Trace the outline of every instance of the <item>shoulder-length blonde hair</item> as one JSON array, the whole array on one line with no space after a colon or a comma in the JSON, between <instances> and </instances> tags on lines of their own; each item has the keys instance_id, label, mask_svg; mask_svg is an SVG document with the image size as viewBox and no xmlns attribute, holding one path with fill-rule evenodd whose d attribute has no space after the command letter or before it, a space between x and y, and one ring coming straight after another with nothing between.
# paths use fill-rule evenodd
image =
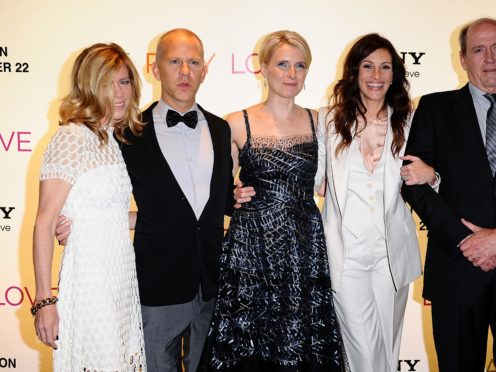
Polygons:
<instances>
[{"instance_id":1,"label":"shoulder-length blonde hair","mask_svg":"<svg viewBox=\"0 0 496 372\"><path fill-rule=\"evenodd\" d=\"M123 66L127 68L132 89L132 95L126 112L122 118L113 123L115 136L122 142L127 142L124 136L124 131L128 126L134 135L140 135L142 131L141 113L139 108L140 90L140 82L138 73L132 62L124 50L118 45L114 43L97 43L83 50L77 57L72 71L70 93L63 99L59 110L60 120L60 125L65 125L71 123L81 124L86 126L99 137L103 144L108 144L108 133L104 130L105 124L109 124L114 115L112 79L116 72Z\"/></svg>"}]
</instances>

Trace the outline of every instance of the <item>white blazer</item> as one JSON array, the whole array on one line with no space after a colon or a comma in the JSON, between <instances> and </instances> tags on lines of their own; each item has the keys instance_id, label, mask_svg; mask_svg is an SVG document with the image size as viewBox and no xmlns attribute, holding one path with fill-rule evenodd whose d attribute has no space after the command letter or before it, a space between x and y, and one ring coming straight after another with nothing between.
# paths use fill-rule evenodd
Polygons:
<instances>
[{"instance_id":1,"label":"white blazer","mask_svg":"<svg viewBox=\"0 0 496 372\"><path fill-rule=\"evenodd\" d=\"M328 113L328 109L324 108L319 111L317 134L319 145L319 165L315 180L315 187L317 191L327 178L326 193L322 214L333 290L338 292L342 273L346 247L343 242L342 221L346 206L350 163L349 158L349 147L344 149L337 157L335 151L341 139L334 132L332 113ZM388 127L383 156L385 156L384 185L384 200L386 243L390 271L396 290L408 284L421 275L421 263L415 223L400 193L402 184L400 176L400 169L403 161L398 157L404 154L405 144L396 158L391 152L392 135L390 121L392 111L388 106ZM410 119L405 130L405 138L409 137Z\"/></svg>"}]
</instances>

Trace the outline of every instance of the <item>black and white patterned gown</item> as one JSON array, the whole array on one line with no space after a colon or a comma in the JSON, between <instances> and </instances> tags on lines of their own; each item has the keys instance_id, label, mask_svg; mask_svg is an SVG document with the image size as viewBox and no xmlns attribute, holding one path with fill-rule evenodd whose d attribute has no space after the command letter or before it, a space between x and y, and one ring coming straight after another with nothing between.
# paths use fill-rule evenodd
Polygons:
<instances>
[{"instance_id":1,"label":"black and white patterned gown","mask_svg":"<svg viewBox=\"0 0 496 372\"><path fill-rule=\"evenodd\" d=\"M234 213L223 246L219 284L219 292L203 355L201 370L246 371L343 371L343 350L340 332L334 309L324 234L320 214L314 200L314 177L317 170L318 146L311 112L307 109L313 134L278 138L266 136L251 136L247 112L243 110L247 133L247 142L238 155L241 168L240 178L245 186L254 186L257 195Z\"/></svg>"}]
</instances>

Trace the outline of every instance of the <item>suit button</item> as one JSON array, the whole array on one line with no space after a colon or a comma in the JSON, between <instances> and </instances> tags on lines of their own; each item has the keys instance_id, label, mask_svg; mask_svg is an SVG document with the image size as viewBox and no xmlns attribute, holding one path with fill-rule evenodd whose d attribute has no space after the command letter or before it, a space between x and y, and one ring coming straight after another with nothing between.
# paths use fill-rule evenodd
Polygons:
<instances>
[{"instance_id":1,"label":"suit button","mask_svg":"<svg viewBox=\"0 0 496 372\"><path fill-rule=\"evenodd\" d=\"M200 228L200 226L196 226L196 230L198 231L202 230Z\"/></svg>"}]
</instances>

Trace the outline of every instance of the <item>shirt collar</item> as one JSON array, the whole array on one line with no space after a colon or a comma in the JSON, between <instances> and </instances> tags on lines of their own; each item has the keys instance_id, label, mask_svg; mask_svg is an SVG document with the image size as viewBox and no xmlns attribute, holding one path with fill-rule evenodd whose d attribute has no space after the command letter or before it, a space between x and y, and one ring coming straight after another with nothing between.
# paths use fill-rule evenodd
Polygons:
<instances>
[{"instance_id":1,"label":"shirt collar","mask_svg":"<svg viewBox=\"0 0 496 372\"><path fill-rule=\"evenodd\" d=\"M203 113L199 108L197 103L195 102L189 109L184 112L181 112L174 109L169 105L166 103L161 99L160 99L156 107L156 110L157 108L159 114L164 118L166 118L167 113L169 109L172 110L176 111L180 114L183 115L187 112L192 111L196 111L198 115L198 120L199 124L202 121L206 120Z\"/></svg>"},{"instance_id":2,"label":"shirt collar","mask_svg":"<svg viewBox=\"0 0 496 372\"><path fill-rule=\"evenodd\" d=\"M472 95L473 96L477 98L479 100L487 100L484 96L485 92L481 90L471 83L469 81L469 89Z\"/></svg>"}]
</instances>

